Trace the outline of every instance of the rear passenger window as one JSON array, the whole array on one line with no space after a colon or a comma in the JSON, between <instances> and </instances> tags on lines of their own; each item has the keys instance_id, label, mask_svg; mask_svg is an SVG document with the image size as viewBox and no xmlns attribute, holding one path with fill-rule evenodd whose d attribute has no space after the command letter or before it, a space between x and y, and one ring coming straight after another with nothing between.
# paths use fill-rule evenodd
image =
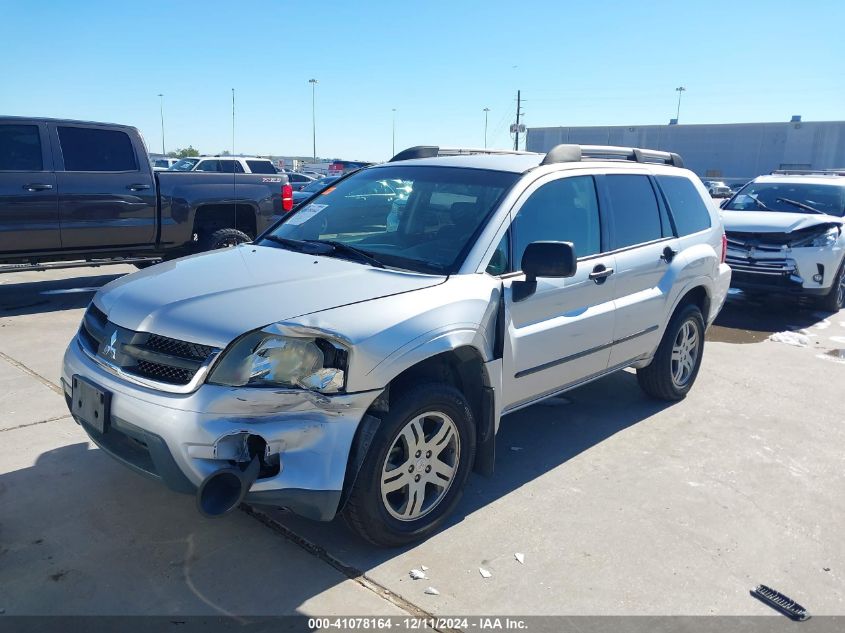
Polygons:
<instances>
[{"instance_id":1,"label":"rear passenger window","mask_svg":"<svg viewBox=\"0 0 845 633\"><path fill-rule=\"evenodd\" d=\"M597 199L593 178L588 175L558 179L540 187L521 207L512 224L515 242L514 259L516 266L521 266L522 256L527 245L535 241L564 241L573 243L577 257L584 257L601 252L600 239L601 232Z\"/></svg>"},{"instance_id":2,"label":"rear passenger window","mask_svg":"<svg viewBox=\"0 0 845 633\"><path fill-rule=\"evenodd\" d=\"M649 178L644 175L606 175L605 180L610 199L613 219L613 250L660 239L664 236L657 200Z\"/></svg>"},{"instance_id":3,"label":"rear passenger window","mask_svg":"<svg viewBox=\"0 0 845 633\"><path fill-rule=\"evenodd\" d=\"M133 146L129 136L122 131L75 127L59 127L58 133L66 171L89 171L104 172L137 171L138 167Z\"/></svg>"},{"instance_id":4,"label":"rear passenger window","mask_svg":"<svg viewBox=\"0 0 845 633\"><path fill-rule=\"evenodd\" d=\"M275 168L271 162L267 161L249 161L248 159L247 164L250 169L252 173L272 174L277 173Z\"/></svg>"},{"instance_id":5,"label":"rear passenger window","mask_svg":"<svg viewBox=\"0 0 845 633\"><path fill-rule=\"evenodd\" d=\"M41 146L38 125L0 125L0 171L39 171L43 170Z\"/></svg>"},{"instance_id":6,"label":"rear passenger window","mask_svg":"<svg viewBox=\"0 0 845 633\"><path fill-rule=\"evenodd\" d=\"M680 237L710 228L711 220L707 207L698 191L692 182L687 178L675 176L657 176L656 179L666 197Z\"/></svg>"}]
</instances>

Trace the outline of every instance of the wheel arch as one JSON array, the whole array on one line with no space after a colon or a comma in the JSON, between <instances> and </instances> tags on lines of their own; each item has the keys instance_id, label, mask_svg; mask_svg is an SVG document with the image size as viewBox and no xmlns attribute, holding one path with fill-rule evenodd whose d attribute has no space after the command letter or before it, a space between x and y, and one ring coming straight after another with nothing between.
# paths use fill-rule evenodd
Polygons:
<instances>
[{"instance_id":1,"label":"wheel arch","mask_svg":"<svg viewBox=\"0 0 845 633\"><path fill-rule=\"evenodd\" d=\"M203 204L196 207L193 220L193 232L199 235L208 234L223 228L233 228L241 231L254 238L256 236L258 207L250 202L241 201L237 203L221 203Z\"/></svg>"},{"instance_id":2,"label":"wheel arch","mask_svg":"<svg viewBox=\"0 0 845 633\"><path fill-rule=\"evenodd\" d=\"M397 373L387 384L384 390L366 412L356 430L350 451L339 510L343 508L363 462L372 445L372 441L384 415L390 410L391 398L395 398L410 386L424 382L438 382L452 385L466 397L473 415L476 428L476 454L473 471L491 475L495 453L494 391L486 367L482 351L473 345L464 344L447 350L432 353Z\"/></svg>"}]
</instances>

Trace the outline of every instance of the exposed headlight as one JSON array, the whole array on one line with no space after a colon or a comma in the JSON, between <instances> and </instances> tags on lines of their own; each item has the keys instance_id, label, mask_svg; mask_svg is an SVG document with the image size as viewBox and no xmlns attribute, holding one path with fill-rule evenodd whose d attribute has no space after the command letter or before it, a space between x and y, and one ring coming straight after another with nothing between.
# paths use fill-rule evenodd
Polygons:
<instances>
[{"instance_id":1,"label":"exposed headlight","mask_svg":"<svg viewBox=\"0 0 845 633\"><path fill-rule=\"evenodd\" d=\"M305 338L285 336L259 330L241 337L226 351L211 373L208 382L228 386L264 386L308 389L325 393L336 392L343 388L348 350L339 344L320 338Z\"/></svg>"},{"instance_id":2,"label":"exposed headlight","mask_svg":"<svg viewBox=\"0 0 845 633\"><path fill-rule=\"evenodd\" d=\"M839 238L841 232L841 228L835 226L830 228L825 232L817 235L798 240L793 243L793 247L810 247L823 248L833 246Z\"/></svg>"}]
</instances>

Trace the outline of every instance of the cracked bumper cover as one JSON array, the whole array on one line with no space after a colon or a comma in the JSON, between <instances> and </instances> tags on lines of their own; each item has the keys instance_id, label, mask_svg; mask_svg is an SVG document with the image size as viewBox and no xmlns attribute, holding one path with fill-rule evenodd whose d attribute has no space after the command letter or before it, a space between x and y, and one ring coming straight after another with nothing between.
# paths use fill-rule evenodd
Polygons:
<instances>
[{"instance_id":1,"label":"cracked bumper cover","mask_svg":"<svg viewBox=\"0 0 845 633\"><path fill-rule=\"evenodd\" d=\"M87 358L74 337L64 356L62 378L66 400L70 401L72 376L78 373L111 393L110 428L104 435L82 423L92 441L117 460L139 473L160 481L177 492L193 494L206 476L229 463L216 449L220 440L238 433L259 434L280 455L281 469L277 475L257 480L244 500L251 503L286 507L299 514L316 520L331 520L338 510L351 445L359 422L380 390L327 396L300 390L234 388L206 384L190 394L165 393L130 384L121 380Z\"/></svg>"}]
</instances>

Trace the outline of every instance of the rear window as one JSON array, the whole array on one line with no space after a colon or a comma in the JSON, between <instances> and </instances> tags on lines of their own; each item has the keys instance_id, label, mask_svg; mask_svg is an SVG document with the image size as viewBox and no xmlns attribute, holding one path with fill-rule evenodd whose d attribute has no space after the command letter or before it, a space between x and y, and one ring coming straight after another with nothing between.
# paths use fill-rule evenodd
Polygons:
<instances>
[{"instance_id":1,"label":"rear window","mask_svg":"<svg viewBox=\"0 0 845 633\"><path fill-rule=\"evenodd\" d=\"M679 236L691 234L710 228L711 224L710 214L704 201L693 183L687 178L675 176L656 176L657 181L667 199Z\"/></svg>"},{"instance_id":2,"label":"rear window","mask_svg":"<svg viewBox=\"0 0 845 633\"><path fill-rule=\"evenodd\" d=\"M128 135L123 131L89 128L59 126L58 131L65 171L93 171L104 172L137 171L138 167L133 146Z\"/></svg>"},{"instance_id":3,"label":"rear window","mask_svg":"<svg viewBox=\"0 0 845 633\"><path fill-rule=\"evenodd\" d=\"M43 170L41 146L38 126L34 125L0 125L0 171L39 171Z\"/></svg>"},{"instance_id":4,"label":"rear window","mask_svg":"<svg viewBox=\"0 0 845 633\"><path fill-rule=\"evenodd\" d=\"M613 250L660 239L664 236L658 204L650 180L645 175L607 175L605 179L610 200L613 219Z\"/></svg>"},{"instance_id":5,"label":"rear window","mask_svg":"<svg viewBox=\"0 0 845 633\"><path fill-rule=\"evenodd\" d=\"M277 173L277 171L273 165L270 161L266 161L246 160L247 164L249 168L252 173L271 174Z\"/></svg>"}]
</instances>

